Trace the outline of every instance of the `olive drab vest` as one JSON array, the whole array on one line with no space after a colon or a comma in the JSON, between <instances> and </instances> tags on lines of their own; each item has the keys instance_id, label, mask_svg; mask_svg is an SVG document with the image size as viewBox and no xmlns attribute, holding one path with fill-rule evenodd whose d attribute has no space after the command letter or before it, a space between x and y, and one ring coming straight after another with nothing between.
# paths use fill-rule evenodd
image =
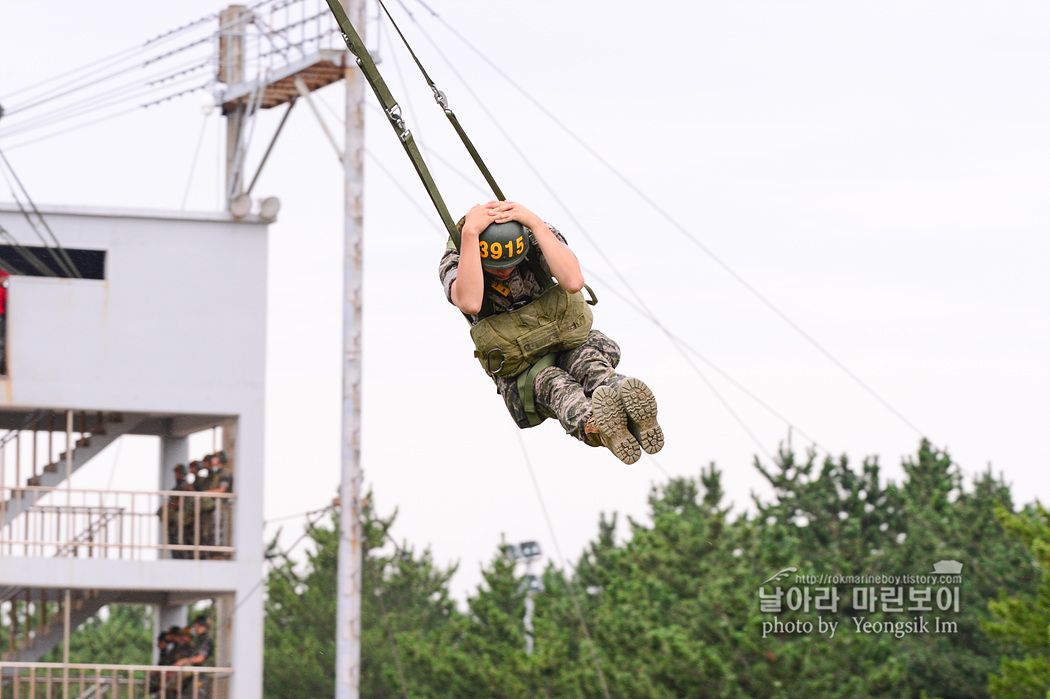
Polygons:
<instances>
[{"instance_id":1,"label":"olive drab vest","mask_svg":"<svg viewBox=\"0 0 1050 699\"><path fill-rule=\"evenodd\" d=\"M495 376L512 377L525 371L544 355L573 349L582 344L587 337L593 322L593 314L582 292L571 294L555 283L534 300L515 310L485 316L472 326L469 332L476 348L474 354L487 372Z\"/></svg>"},{"instance_id":2,"label":"olive drab vest","mask_svg":"<svg viewBox=\"0 0 1050 699\"><path fill-rule=\"evenodd\" d=\"M475 346L474 355L491 376L512 377L522 374L546 355L573 349L582 344L588 335L593 322L593 315L589 306L598 303L592 290L585 286L591 298L585 300L582 292L570 293L556 283L531 251L522 264L529 268L542 290L541 295L519 308L500 313L496 312L493 296L501 293L498 282L492 281L486 286L482 307L476 322L464 314L471 326L470 334ZM454 241L450 238L447 244L448 249L457 249Z\"/></svg>"}]
</instances>

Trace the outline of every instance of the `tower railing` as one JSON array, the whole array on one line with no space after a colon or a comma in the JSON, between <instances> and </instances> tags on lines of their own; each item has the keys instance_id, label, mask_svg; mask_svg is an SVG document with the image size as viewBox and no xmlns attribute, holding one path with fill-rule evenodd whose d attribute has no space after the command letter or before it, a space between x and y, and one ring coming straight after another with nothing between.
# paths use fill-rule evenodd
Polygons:
<instances>
[{"instance_id":1,"label":"tower railing","mask_svg":"<svg viewBox=\"0 0 1050 699\"><path fill-rule=\"evenodd\" d=\"M234 494L185 491L161 491L153 492L0 486L0 522L5 521L6 508L17 507L20 514L0 530L0 556L89 558L143 560L166 558L189 559L230 559L235 551L232 542L232 522L235 498Z\"/></svg>"},{"instance_id":2,"label":"tower railing","mask_svg":"<svg viewBox=\"0 0 1050 699\"><path fill-rule=\"evenodd\" d=\"M227 696L232 669L226 667L123 665L0 662L0 694L6 699L58 699L64 697L71 699L90 699L103 696L115 699L147 698L153 693L166 699L202 699Z\"/></svg>"}]
</instances>

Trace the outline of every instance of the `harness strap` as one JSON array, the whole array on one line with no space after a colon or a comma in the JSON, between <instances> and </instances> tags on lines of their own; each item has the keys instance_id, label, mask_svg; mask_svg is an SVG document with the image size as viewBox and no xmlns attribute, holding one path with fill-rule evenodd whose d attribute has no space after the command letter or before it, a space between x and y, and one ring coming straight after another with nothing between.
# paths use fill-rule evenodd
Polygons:
<instances>
[{"instance_id":1,"label":"harness strap","mask_svg":"<svg viewBox=\"0 0 1050 699\"><path fill-rule=\"evenodd\" d=\"M379 101L391 124L425 187L447 230L459 249L460 234L420 153L416 144L401 115L401 109L390 92L362 40L352 25L345 11L338 0L325 0L336 19L348 48L356 58L356 62Z\"/></svg>"},{"instance_id":2,"label":"harness strap","mask_svg":"<svg viewBox=\"0 0 1050 699\"><path fill-rule=\"evenodd\" d=\"M438 88L427 72L382 0L377 0L418 67L432 91L436 102L441 107L477 166L489 185L498 200L504 201L505 197L476 149L460 124L454 112L450 108L445 93Z\"/></svg>"},{"instance_id":3,"label":"harness strap","mask_svg":"<svg viewBox=\"0 0 1050 699\"><path fill-rule=\"evenodd\" d=\"M539 415L535 406L535 394L534 383L537 375L544 369L554 365L556 358L556 353L549 353L540 358L526 371L520 374L517 379L517 386L520 399L525 411L530 427L539 425L545 418Z\"/></svg>"}]
</instances>

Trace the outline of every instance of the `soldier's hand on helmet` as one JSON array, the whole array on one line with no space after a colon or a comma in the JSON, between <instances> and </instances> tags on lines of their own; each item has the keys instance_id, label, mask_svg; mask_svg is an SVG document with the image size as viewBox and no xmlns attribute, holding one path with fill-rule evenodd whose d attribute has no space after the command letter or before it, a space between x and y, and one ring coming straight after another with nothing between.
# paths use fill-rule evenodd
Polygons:
<instances>
[{"instance_id":1,"label":"soldier's hand on helmet","mask_svg":"<svg viewBox=\"0 0 1050 699\"><path fill-rule=\"evenodd\" d=\"M482 231L493 221L493 217L486 205L476 204L467 212L462 232L465 235L479 236Z\"/></svg>"},{"instance_id":2,"label":"soldier's hand on helmet","mask_svg":"<svg viewBox=\"0 0 1050 699\"><path fill-rule=\"evenodd\" d=\"M535 214L519 203L511 201L493 201L486 205L490 212L495 213L495 222L500 223L504 223L510 221L516 221L527 227L533 228L532 224L538 219Z\"/></svg>"}]
</instances>

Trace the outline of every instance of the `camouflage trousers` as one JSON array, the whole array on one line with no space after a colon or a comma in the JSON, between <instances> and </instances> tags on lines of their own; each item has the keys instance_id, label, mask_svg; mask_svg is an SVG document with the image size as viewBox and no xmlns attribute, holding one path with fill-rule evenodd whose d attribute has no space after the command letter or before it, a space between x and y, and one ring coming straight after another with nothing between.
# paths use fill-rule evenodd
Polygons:
<instances>
[{"instance_id":1,"label":"camouflage trousers","mask_svg":"<svg viewBox=\"0 0 1050 699\"><path fill-rule=\"evenodd\" d=\"M588 444L583 428L591 415L590 398L596 388L603 385L617 386L626 376L615 372L621 356L618 344L597 330L592 330L582 345L573 350L558 353L555 364L539 372L534 381L534 402L540 417L557 419L567 433ZM530 426L518 392L517 378L493 377L509 412L520 429Z\"/></svg>"}]
</instances>

